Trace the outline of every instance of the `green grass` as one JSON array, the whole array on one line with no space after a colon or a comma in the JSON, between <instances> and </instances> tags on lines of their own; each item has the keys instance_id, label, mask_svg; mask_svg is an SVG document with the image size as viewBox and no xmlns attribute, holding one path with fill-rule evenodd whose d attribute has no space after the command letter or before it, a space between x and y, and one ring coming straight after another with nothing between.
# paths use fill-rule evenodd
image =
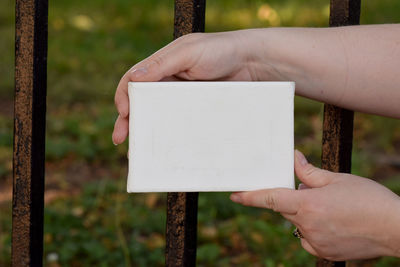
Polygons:
<instances>
[{"instance_id":1,"label":"green grass","mask_svg":"<svg viewBox=\"0 0 400 267\"><path fill-rule=\"evenodd\" d=\"M129 195L125 193L124 182L116 182L104 181L88 184L81 196L77 199L66 198L56 201L46 210L45 221L45 254L58 253L60 264L66 265L91 266L97 264L126 266L128 262L135 266L162 266L164 261L163 254L165 243L164 237L165 231L165 194L143 194ZM288 266L293 266L307 262L311 258L288 238L282 239L283 235L290 236L291 226L272 214L258 209L245 208L226 201L228 194L205 194L200 194L199 205L199 214L198 261L199 265L222 266L227 266L231 263L250 265L266 261L281 262ZM300 255L294 262L293 255Z\"/></svg>"},{"instance_id":2,"label":"green grass","mask_svg":"<svg viewBox=\"0 0 400 267\"><path fill-rule=\"evenodd\" d=\"M111 142L111 133L116 113L113 103L114 91L119 79L126 69L171 41L173 29L173 1L137 0L100 0L76 1L59 0L50 2L49 19L48 98L46 153L46 187L49 197L45 209L45 266L130 266L163 266L165 223L165 194L125 194L126 160L126 144L115 148ZM275 213L232 204L225 193L200 193L199 209L198 266L308 266L314 261L291 235L292 226ZM328 1L314 0L246 0L215 0L207 2L206 31L211 32L241 29L255 27L288 26L327 27L329 8ZM398 168L379 161L380 156L400 154L400 123L394 120L356 113L353 158L353 173L379 179L399 194ZM0 51L2 51L0 65L0 183L3 189L10 185L12 168L12 113L14 46L14 1L4 0L0 4ZM295 143L316 165L320 163L322 123L322 104L297 97L295 103ZM400 1L364 0L362 6L361 23L400 23ZM8 266L10 258L11 201L2 201L0 205L0 266ZM399 266L400 262L392 258L385 258L375 262L379 266Z\"/></svg>"}]
</instances>

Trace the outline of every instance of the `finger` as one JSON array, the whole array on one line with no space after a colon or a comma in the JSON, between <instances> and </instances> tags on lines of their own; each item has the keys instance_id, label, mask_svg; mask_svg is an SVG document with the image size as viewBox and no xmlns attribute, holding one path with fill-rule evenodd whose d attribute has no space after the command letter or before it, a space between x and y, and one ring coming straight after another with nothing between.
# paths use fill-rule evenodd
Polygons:
<instances>
[{"instance_id":1,"label":"finger","mask_svg":"<svg viewBox=\"0 0 400 267\"><path fill-rule=\"evenodd\" d=\"M186 70L191 67L192 58L188 50L186 46L178 45L174 46L164 50L159 51L139 63L126 73L130 81L142 82L159 81L166 77L172 76Z\"/></svg>"},{"instance_id":2,"label":"finger","mask_svg":"<svg viewBox=\"0 0 400 267\"><path fill-rule=\"evenodd\" d=\"M129 107L128 86L129 78L126 73L121 79L117 87L117 88L114 99L115 105L120 116L124 118L128 116L129 112Z\"/></svg>"},{"instance_id":3,"label":"finger","mask_svg":"<svg viewBox=\"0 0 400 267\"><path fill-rule=\"evenodd\" d=\"M316 167L311 164L309 164L303 154L299 151L295 149L295 162L294 166L295 168L295 172L299 179L307 186L312 188L316 187L320 187L324 186L333 182L337 174L332 172L327 171Z\"/></svg>"},{"instance_id":4,"label":"finger","mask_svg":"<svg viewBox=\"0 0 400 267\"><path fill-rule=\"evenodd\" d=\"M118 85L115 96L115 104L118 111L122 117L126 117L129 113L128 84L128 82L144 82L159 81L164 78L172 76L188 68L193 57L188 56L190 53L182 43L175 41L163 48L144 60L140 62L127 71L121 79Z\"/></svg>"},{"instance_id":5,"label":"finger","mask_svg":"<svg viewBox=\"0 0 400 267\"><path fill-rule=\"evenodd\" d=\"M301 198L300 191L284 188L278 188L276 189L268 189L248 192L234 193L231 196L231 200L238 203L248 206L252 206L257 207L271 209L275 211L280 212L291 214L296 214L299 208Z\"/></svg>"},{"instance_id":6,"label":"finger","mask_svg":"<svg viewBox=\"0 0 400 267\"><path fill-rule=\"evenodd\" d=\"M301 239L301 244L304 249L308 252L314 256L317 256L318 258L318 254L315 250L306 239L302 238Z\"/></svg>"},{"instance_id":7,"label":"finger","mask_svg":"<svg viewBox=\"0 0 400 267\"><path fill-rule=\"evenodd\" d=\"M118 116L114 126L114 130L112 136L112 140L114 144L121 144L126 138L128 134L129 128L128 130L129 124L129 119L127 118L123 118L122 116Z\"/></svg>"}]
</instances>

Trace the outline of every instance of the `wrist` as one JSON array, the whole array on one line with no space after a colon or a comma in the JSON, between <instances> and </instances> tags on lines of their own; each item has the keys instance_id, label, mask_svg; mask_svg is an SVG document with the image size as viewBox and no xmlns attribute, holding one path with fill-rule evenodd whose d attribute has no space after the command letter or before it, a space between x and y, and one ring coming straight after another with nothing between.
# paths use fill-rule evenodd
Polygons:
<instances>
[{"instance_id":1,"label":"wrist","mask_svg":"<svg viewBox=\"0 0 400 267\"><path fill-rule=\"evenodd\" d=\"M344 87L342 77L345 77L346 70L340 66L344 65L343 60L342 46L338 42L338 35L343 30L338 28L269 28L265 29L254 29L243 31L247 49L247 54L246 56L250 72L256 80L271 81L292 81L296 82L296 94L302 96L323 102L335 104L338 100L338 95L337 90L331 90L336 86ZM332 55L337 55L336 59L332 61Z\"/></svg>"},{"instance_id":2,"label":"wrist","mask_svg":"<svg viewBox=\"0 0 400 267\"><path fill-rule=\"evenodd\" d=\"M298 46L303 42L296 36L304 30L300 28L268 28L264 29L252 29L239 31L239 35L244 48L244 57L246 66L254 80L263 81L294 81L302 83L301 79L307 79L305 71L307 61L300 56L301 52Z\"/></svg>"},{"instance_id":3,"label":"wrist","mask_svg":"<svg viewBox=\"0 0 400 267\"><path fill-rule=\"evenodd\" d=\"M281 29L277 28L268 28L266 29L251 29L238 31L237 34L239 40L239 45L242 49L241 50L244 65L248 71L253 81L289 81L295 75L289 75L286 67L290 66L287 61L285 56L279 56L284 53L286 48L282 47L276 47L280 45L277 41L279 37Z\"/></svg>"}]
</instances>

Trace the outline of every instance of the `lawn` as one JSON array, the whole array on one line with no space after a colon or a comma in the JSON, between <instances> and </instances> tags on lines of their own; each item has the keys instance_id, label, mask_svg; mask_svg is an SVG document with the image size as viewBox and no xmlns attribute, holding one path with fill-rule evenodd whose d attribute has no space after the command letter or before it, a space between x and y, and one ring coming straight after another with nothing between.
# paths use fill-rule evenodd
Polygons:
<instances>
[{"instance_id":1,"label":"lawn","mask_svg":"<svg viewBox=\"0 0 400 267\"><path fill-rule=\"evenodd\" d=\"M113 123L117 115L113 102L114 91L119 79L126 69L171 41L173 29L173 1L137 0L68 0L50 1L49 20L48 101L46 150L46 191L44 251L45 266L163 266L165 240L165 194L127 194L125 189L127 171L126 144L115 147L111 141ZM201 193L199 202L198 266L308 266L314 261L292 236L293 226L275 213L259 209L242 207L231 202L226 193ZM289 26L324 27L328 25L329 1L307 0L215 0L207 3L206 32L234 30L254 27ZM0 2L0 150L0 266L9 266L10 257L13 110L14 18L14 1L4 0ZM400 195L400 124L397 120L356 113L355 124L353 158L353 173L376 179ZM295 143L316 165L320 164L322 121L322 104L296 97L295 108ZM400 1L380 0L363 0L361 20L363 24L400 22ZM381 258L365 264L380 266L400 266L400 261L393 258ZM351 263L355 266L364 263Z\"/></svg>"}]
</instances>

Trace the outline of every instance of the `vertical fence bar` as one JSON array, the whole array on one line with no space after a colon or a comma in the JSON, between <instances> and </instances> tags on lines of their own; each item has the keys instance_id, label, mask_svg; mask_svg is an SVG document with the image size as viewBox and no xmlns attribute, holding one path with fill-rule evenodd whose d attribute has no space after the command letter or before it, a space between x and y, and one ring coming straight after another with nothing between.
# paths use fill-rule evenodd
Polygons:
<instances>
[{"instance_id":1,"label":"vertical fence bar","mask_svg":"<svg viewBox=\"0 0 400 267\"><path fill-rule=\"evenodd\" d=\"M198 193L168 193L167 200L167 215L166 238L166 266L195 266L196 262L197 223L198 197ZM205 0L175 0L174 33L174 39L186 34L193 32L203 32L205 23Z\"/></svg>"},{"instance_id":2,"label":"vertical fence bar","mask_svg":"<svg viewBox=\"0 0 400 267\"><path fill-rule=\"evenodd\" d=\"M15 60L15 87L14 110L14 142L13 165L13 209L12 232L12 266L42 266L43 250L43 220L44 198L44 162L45 130L47 63L47 32L48 0L16 0Z\"/></svg>"},{"instance_id":3,"label":"vertical fence bar","mask_svg":"<svg viewBox=\"0 0 400 267\"><path fill-rule=\"evenodd\" d=\"M336 172L342 172L351 173L351 159L352 149L354 112L331 105L325 103L324 110L323 135L322 140L322 168L325 169ZM361 0L330 0L330 26L333 27L359 24L360 14ZM333 266L345 266L346 262L332 262L325 259L318 259L316 264L318 267Z\"/></svg>"}]
</instances>

